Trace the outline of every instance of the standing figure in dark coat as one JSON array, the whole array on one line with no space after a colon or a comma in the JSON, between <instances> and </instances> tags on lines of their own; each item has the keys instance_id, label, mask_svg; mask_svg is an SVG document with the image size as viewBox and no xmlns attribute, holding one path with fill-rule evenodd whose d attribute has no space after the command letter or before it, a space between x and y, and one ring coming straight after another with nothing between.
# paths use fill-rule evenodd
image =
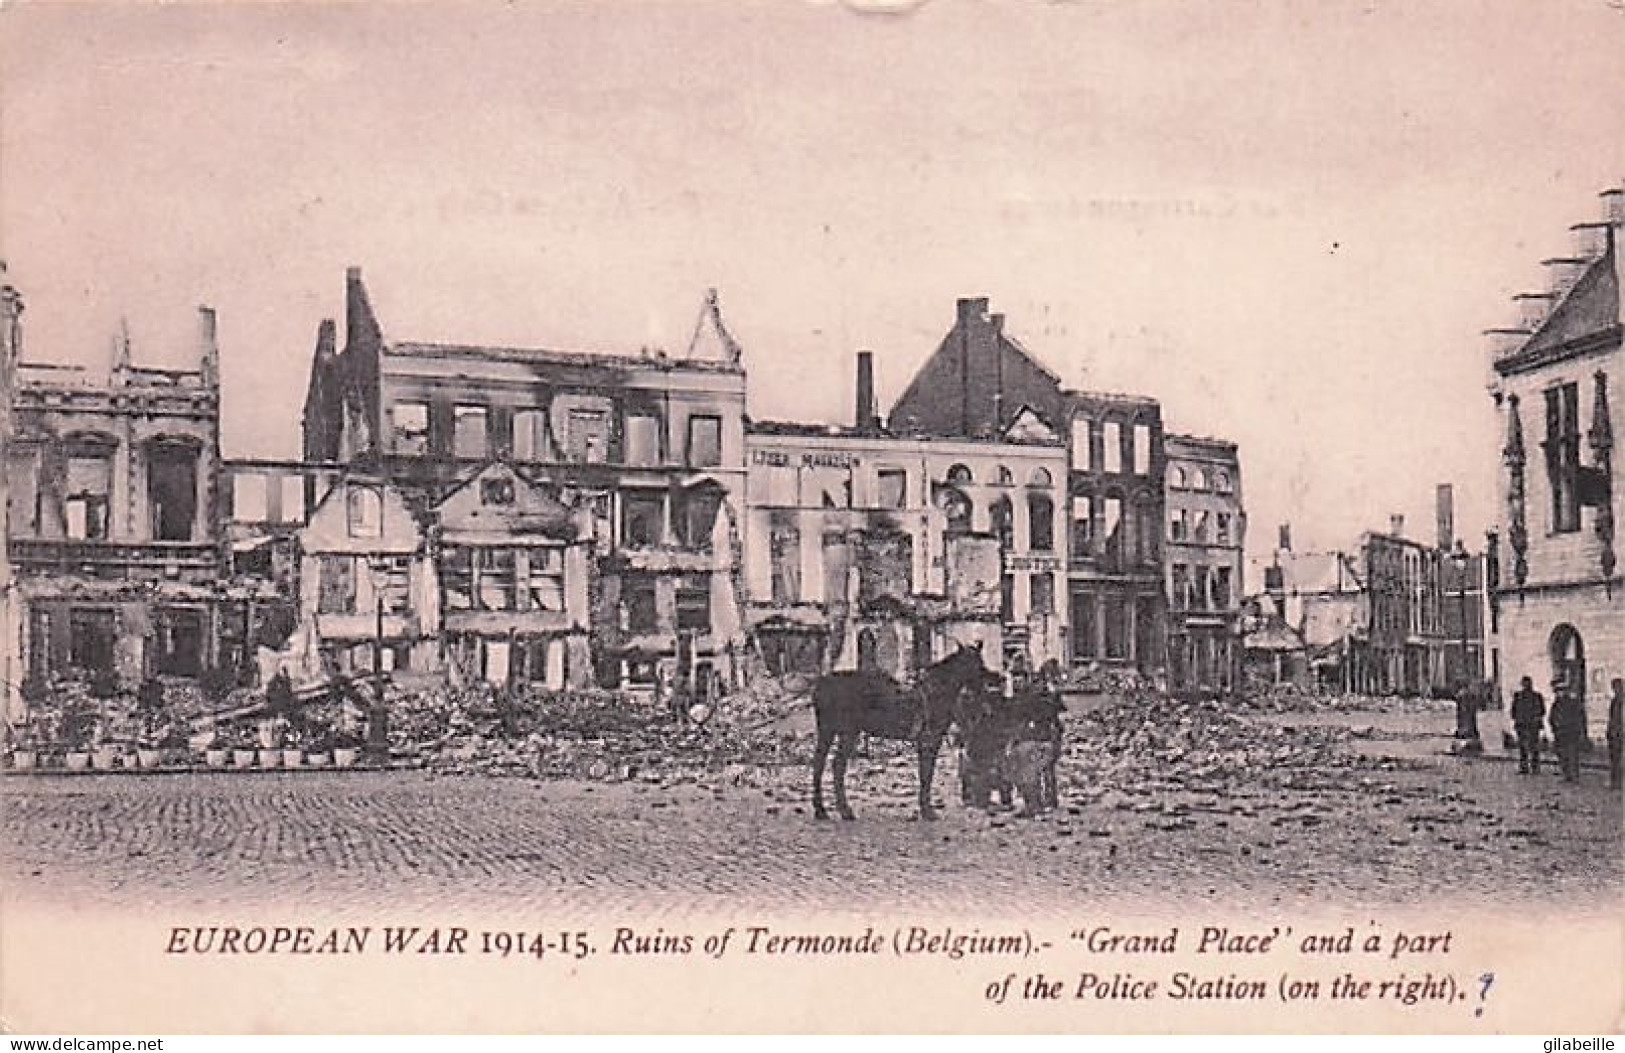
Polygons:
<instances>
[{"instance_id":1,"label":"standing figure in dark coat","mask_svg":"<svg viewBox=\"0 0 1625 1053\"><path fill-rule=\"evenodd\" d=\"M1608 748L1610 788L1618 791L1622 786L1622 749L1625 749L1625 713L1621 713L1625 706L1625 679L1616 678L1611 681L1611 695L1607 728L1607 744Z\"/></svg>"},{"instance_id":2,"label":"standing figure in dark coat","mask_svg":"<svg viewBox=\"0 0 1625 1053\"><path fill-rule=\"evenodd\" d=\"M1543 696L1533 688L1531 678L1526 676L1521 679L1520 689L1513 695L1511 711L1519 752L1519 772L1523 774L1538 774L1540 763L1540 743L1541 731L1546 715L1546 705Z\"/></svg>"},{"instance_id":3,"label":"standing figure in dark coat","mask_svg":"<svg viewBox=\"0 0 1625 1053\"><path fill-rule=\"evenodd\" d=\"M1575 783L1579 782L1580 754L1586 731L1586 725L1583 702L1573 686L1565 682L1554 683L1554 699L1548 719L1551 728L1561 773L1565 782Z\"/></svg>"}]
</instances>

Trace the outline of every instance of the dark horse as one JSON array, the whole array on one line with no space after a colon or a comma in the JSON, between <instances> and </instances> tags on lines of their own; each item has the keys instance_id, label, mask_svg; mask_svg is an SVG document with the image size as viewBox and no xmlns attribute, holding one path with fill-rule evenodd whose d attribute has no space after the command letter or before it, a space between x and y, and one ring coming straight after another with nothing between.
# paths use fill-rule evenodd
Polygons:
<instances>
[{"instance_id":1,"label":"dark horse","mask_svg":"<svg viewBox=\"0 0 1625 1053\"><path fill-rule=\"evenodd\" d=\"M822 790L824 765L833 744L835 751L833 770L836 809L844 820L855 818L845 794L845 773L860 733L880 738L911 741L916 745L919 768L919 818L932 820L931 790L937 756L948 730L962 718L962 707L997 677L984 667L979 650L963 647L922 671L915 687L907 690L890 677L877 671L836 672L822 677L814 687L813 696L817 725L817 741L813 762L813 803L815 819L827 819Z\"/></svg>"}]
</instances>

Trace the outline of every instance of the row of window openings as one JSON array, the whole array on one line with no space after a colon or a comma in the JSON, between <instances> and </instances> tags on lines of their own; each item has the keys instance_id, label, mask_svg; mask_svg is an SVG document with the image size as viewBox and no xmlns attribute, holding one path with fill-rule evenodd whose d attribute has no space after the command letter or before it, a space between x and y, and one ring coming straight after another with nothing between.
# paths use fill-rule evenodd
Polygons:
<instances>
[{"instance_id":1,"label":"row of window openings","mask_svg":"<svg viewBox=\"0 0 1625 1053\"><path fill-rule=\"evenodd\" d=\"M611 455L611 415L607 409L573 409L566 413L564 443L557 443L550 429L550 414L544 409L521 409L492 415L485 406L460 404L453 406L449 450L433 450L430 403L396 402L390 409L394 438L393 449L398 454L419 455L445 451L460 459L482 460L507 450L518 461L550 461L558 458L573 463L609 463ZM621 418L621 446L619 462L631 466L655 466L663 464L661 417L647 413L625 413ZM714 467L722 464L722 418L715 415L689 415L684 463L691 467Z\"/></svg>"},{"instance_id":2,"label":"row of window openings","mask_svg":"<svg viewBox=\"0 0 1625 1053\"><path fill-rule=\"evenodd\" d=\"M813 469L813 485L817 487L816 504L831 509L856 507L852 473ZM905 468L877 468L874 507L886 510L902 510L907 507L908 477ZM795 492L806 469L770 468L765 470L767 480L765 498L768 503L782 505L800 503L800 497ZM949 468L944 480L952 486L975 485L974 474L968 466L957 464ZM1031 473L1027 485L1033 488L1048 489L1054 486L1052 474L1040 466ZM996 469L991 485L1015 486L1014 475L1008 467L1000 465Z\"/></svg>"},{"instance_id":3,"label":"row of window openings","mask_svg":"<svg viewBox=\"0 0 1625 1053\"><path fill-rule=\"evenodd\" d=\"M1172 568L1171 601L1175 609L1192 610L1228 610L1235 599L1232 593L1232 568L1224 567L1189 566L1176 563Z\"/></svg>"},{"instance_id":4,"label":"row of window openings","mask_svg":"<svg viewBox=\"0 0 1625 1053\"><path fill-rule=\"evenodd\" d=\"M1117 422L1102 422L1099 431L1099 456L1095 449L1096 422L1079 418L1072 423L1072 464L1075 469L1115 474L1129 471L1137 475L1148 475L1151 469L1152 429L1146 424L1135 424L1128 428Z\"/></svg>"},{"instance_id":5,"label":"row of window openings","mask_svg":"<svg viewBox=\"0 0 1625 1053\"><path fill-rule=\"evenodd\" d=\"M1029 614L1037 616L1049 616L1055 614L1055 583L1053 574L1039 573L1029 576ZM1015 577L1007 574L1001 577L1001 619L1009 624L1015 620Z\"/></svg>"},{"instance_id":6,"label":"row of window openings","mask_svg":"<svg viewBox=\"0 0 1625 1053\"><path fill-rule=\"evenodd\" d=\"M1156 630L1156 620L1149 617L1134 618L1134 602L1125 596L1109 595L1101 598L1097 615L1096 596L1091 594L1074 594L1071 606L1073 654L1076 660L1125 660L1137 656L1130 651L1136 630L1142 635L1135 650L1141 658L1154 654L1156 644L1153 635Z\"/></svg>"},{"instance_id":7,"label":"row of window openings","mask_svg":"<svg viewBox=\"0 0 1625 1053\"><path fill-rule=\"evenodd\" d=\"M562 555L558 550L451 547L441 556L440 577L447 611L503 612L524 610L560 614L566 607ZM323 556L317 611L323 614L379 613L402 616L410 611L410 557ZM675 630L709 632L711 623L709 582L702 576L686 576L675 587ZM622 586L628 631L655 632L660 630L656 580L648 577L630 577Z\"/></svg>"},{"instance_id":8,"label":"row of window openings","mask_svg":"<svg viewBox=\"0 0 1625 1053\"><path fill-rule=\"evenodd\" d=\"M1206 510L1198 510L1193 517L1187 509L1174 509L1169 512L1169 539L1173 541L1191 541L1207 544L1210 540L1220 544L1229 544L1232 539L1232 518L1230 513L1211 513Z\"/></svg>"},{"instance_id":9,"label":"row of window openings","mask_svg":"<svg viewBox=\"0 0 1625 1053\"><path fill-rule=\"evenodd\" d=\"M189 449L170 450L156 447L149 453L147 469L147 500L151 541L193 541L196 535L197 491L196 453ZM113 458L110 454L69 454L59 505L62 536L71 540L108 540L111 536ZM39 489L39 467L31 452L12 458L8 500L11 528L20 537L40 534L48 496Z\"/></svg>"},{"instance_id":10,"label":"row of window openings","mask_svg":"<svg viewBox=\"0 0 1625 1053\"><path fill-rule=\"evenodd\" d=\"M1078 496L1072 499L1073 513L1071 551L1073 557L1104 557L1117 560L1131 557L1142 562L1157 558L1156 545L1157 534L1155 512L1149 503L1136 504L1132 529L1124 514L1124 501L1117 497Z\"/></svg>"},{"instance_id":11,"label":"row of window openings","mask_svg":"<svg viewBox=\"0 0 1625 1053\"><path fill-rule=\"evenodd\" d=\"M1232 494L1233 485L1230 474L1225 469L1216 469L1210 479L1205 469L1198 467L1187 473L1183 467L1176 465L1169 470L1169 484L1172 489L1205 492L1212 490L1220 494Z\"/></svg>"},{"instance_id":12,"label":"row of window openings","mask_svg":"<svg viewBox=\"0 0 1625 1053\"><path fill-rule=\"evenodd\" d=\"M628 491L622 495L621 543L624 547L637 548L662 545L671 540L686 548L707 549L720 508L721 496L715 490L701 489L683 495L676 501L669 531L667 521L667 494L662 491ZM383 535L383 511L381 494L376 488L352 485L347 492L347 527L349 535L356 538L377 538ZM497 498L496 503L512 503L511 486L487 496ZM508 480L487 480L504 483Z\"/></svg>"},{"instance_id":13,"label":"row of window openings","mask_svg":"<svg viewBox=\"0 0 1625 1053\"><path fill-rule=\"evenodd\" d=\"M472 548L459 546L446 548L440 559L440 577L446 609L453 611L535 611L556 613L565 610L563 555L555 549ZM404 615L411 611L410 557L329 555L321 558L318 614L381 613L387 615Z\"/></svg>"}]
</instances>

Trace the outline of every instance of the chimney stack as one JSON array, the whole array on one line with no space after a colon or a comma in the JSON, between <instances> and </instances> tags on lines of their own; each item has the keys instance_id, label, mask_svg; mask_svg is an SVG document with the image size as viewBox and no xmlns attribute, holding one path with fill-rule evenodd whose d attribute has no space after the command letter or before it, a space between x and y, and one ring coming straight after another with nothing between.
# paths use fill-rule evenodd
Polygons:
<instances>
[{"instance_id":1,"label":"chimney stack","mask_svg":"<svg viewBox=\"0 0 1625 1053\"><path fill-rule=\"evenodd\" d=\"M1625 189L1619 188L1611 188L1604 191L1599 195L1603 204L1602 214L1605 221L1617 225L1625 224Z\"/></svg>"},{"instance_id":2,"label":"chimney stack","mask_svg":"<svg viewBox=\"0 0 1625 1053\"><path fill-rule=\"evenodd\" d=\"M219 377L219 353L217 337L217 319L215 310L209 306L199 305L197 309L198 343L201 371L207 384L217 384Z\"/></svg>"},{"instance_id":3,"label":"chimney stack","mask_svg":"<svg viewBox=\"0 0 1625 1053\"><path fill-rule=\"evenodd\" d=\"M957 317L961 323L974 319L980 319L985 318L988 312L989 300L986 296L976 298L961 298L957 300Z\"/></svg>"},{"instance_id":4,"label":"chimney stack","mask_svg":"<svg viewBox=\"0 0 1625 1053\"><path fill-rule=\"evenodd\" d=\"M873 434L878 426L873 368L873 353L868 350L859 350L856 357L855 411L854 425L859 434Z\"/></svg>"},{"instance_id":5,"label":"chimney stack","mask_svg":"<svg viewBox=\"0 0 1625 1053\"><path fill-rule=\"evenodd\" d=\"M1447 483L1438 485L1436 489L1437 547L1445 553L1453 549L1455 540L1453 513L1453 486Z\"/></svg>"},{"instance_id":6,"label":"chimney stack","mask_svg":"<svg viewBox=\"0 0 1625 1053\"><path fill-rule=\"evenodd\" d=\"M21 358L22 344L21 319L24 309L23 297L10 283L5 261L0 260L0 348L3 352L7 365Z\"/></svg>"},{"instance_id":7,"label":"chimney stack","mask_svg":"<svg viewBox=\"0 0 1625 1053\"><path fill-rule=\"evenodd\" d=\"M1278 549L1283 552L1292 552L1291 528L1289 523L1284 523L1279 525L1278 534Z\"/></svg>"},{"instance_id":8,"label":"chimney stack","mask_svg":"<svg viewBox=\"0 0 1625 1053\"><path fill-rule=\"evenodd\" d=\"M1394 513L1390 515L1390 529L1389 533L1396 538L1403 538L1405 535L1405 518L1403 514Z\"/></svg>"}]
</instances>

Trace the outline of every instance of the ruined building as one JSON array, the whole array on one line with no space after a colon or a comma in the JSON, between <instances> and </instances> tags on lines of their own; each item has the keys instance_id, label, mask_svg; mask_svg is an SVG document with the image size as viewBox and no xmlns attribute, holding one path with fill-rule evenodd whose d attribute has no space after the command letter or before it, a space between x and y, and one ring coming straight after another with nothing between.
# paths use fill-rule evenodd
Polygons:
<instances>
[{"instance_id":1,"label":"ruined building","mask_svg":"<svg viewBox=\"0 0 1625 1053\"><path fill-rule=\"evenodd\" d=\"M1625 583L1619 569L1617 526L1625 507L1619 459L1613 454L1622 385L1621 231L1625 221L1625 190L1605 191L1600 219L1573 226L1574 248L1568 255L1544 261L1550 272L1548 289L1519 296L1519 319L1514 326L1489 331L1493 396L1501 422L1497 455L1502 517L1494 599L1500 629L1503 677L1510 684L1528 675L1548 697L1560 690L1581 695L1593 726L1605 721L1610 680L1625 675Z\"/></svg>"},{"instance_id":2,"label":"ruined building","mask_svg":"<svg viewBox=\"0 0 1625 1053\"><path fill-rule=\"evenodd\" d=\"M580 685L643 686L669 676L705 688L735 680L744 643L737 583L744 490L744 372L741 349L723 324L714 292L708 297L686 353L623 355L387 341L357 269L347 273L344 348L331 322L320 327L304 412L304 459L308 465L339 465L375 481L387 509L391 492L411 512L421 536L384 546L339 545L330 555L350 554L353 565L397 559L395 591L412 588L418 554L432 569L434 624L400 625L399 661L448 664L452 674L501 682L519 678ZM359 573L338 559L305 561L302 595L332 596L328 604L366 607ZM333 613L318 620L328 650L362 644ZM407 646L407 641L429 636L436 646Z\"/></svg>"},{"instance_id":3,"label":"ruined building","mask_svg":"<svg viewBox=\"0 0 1625 1053\"><path fill-rule=\"evenodd\" d=\"M1165 451L1160 405L1153 399L1128 395L1080 392L1064 387L1059 377L1005 331L1003 315L989 313L986 298L960 299L954 325L914 377L887 417L890 430L897 435L987 441L1031 431L1062 436L1068 456L1065 487L1057 487L1057 499L1065 509L1067 646L1072 663L1159 672L1164 668L1167 606L1164 590L1163 545Z\"/></svg>"},{"instance_id":4,"label":"ruined building","mask_svg":"<svg viewBox=\"0 0 1625 1053\"><path fill-rule=\"evenodd\" d=\"M858 359L855 423L847 427L757 421L747 433L748 473L745 568L747 621L769 671L814 673L827 669L876 668L906 680L957 643L981 645L988 666L998 668L1008 660L1034 669L1051 660L1064 661L1065 589L1065 449L1059 436L1028 419L993 439L953 439L889 434L876 415L870 354L862 351Z\"/></svg>"},{"instance_id":5,"label":"ruined building","mask_svg":"<svg viewBox=\"0 0 1625 1053\"><path fill-rule=\"evenodd\" d=\"M1324 689L1372 695L1449 695L1461 688L1463 677L1482 678L1482 666L1476 671L1452 663L1450 655L1466 653L1482 664L1485 648L1482 613L1462 612L1460 606L1475 596L1474 590L1449 589L1464 576L1483 572L1484 560L1459 547L1441 547L1406 536L1404 516L1394 515L1387 531L1365 531L1351 549L1325 552L1293 551L1288 530L1282 527L1281 545L1257 575L1264 588L1255 598L1263 623L1254 630L1263 637L1272 625L1287 628L1302 642L1306 677Z\"/></svg>"},{"instance_id":6,"label":"ruined building","mask_svg":"<svg viewBox=\"0 0 1625 1053\"><path fill-rule=\"evenodd\" d=\"M1168 530L1164 545L1169 603L1167 656L1169 685L1173 690L1228 693L1240 687L1241 633L1246 519L1242 500L1241 471L1235 443L1191 436L1167 435L1165 439Z\"/></svg>"},{"instance_id":7,"label":"ruined building","mask_svg":"<svg viewBox=\"0 0 1625 1053\"><path fill-rule=\"evenodd\" d=\"M8 592L7 651L21 656L25 677L44 677L69 670L113 676L126 685L151 675L195 676L218 661L220 550L216 519L216 481L219 463L219 375L214 312L199 307L196 368L162 369L134 366L128 334L120 334L109 366L101 370L24 361L20 296L8 287L5 294L6 369L10 390L6 453L7 553L14 586Z\"/></svg>"}]
</instances>

